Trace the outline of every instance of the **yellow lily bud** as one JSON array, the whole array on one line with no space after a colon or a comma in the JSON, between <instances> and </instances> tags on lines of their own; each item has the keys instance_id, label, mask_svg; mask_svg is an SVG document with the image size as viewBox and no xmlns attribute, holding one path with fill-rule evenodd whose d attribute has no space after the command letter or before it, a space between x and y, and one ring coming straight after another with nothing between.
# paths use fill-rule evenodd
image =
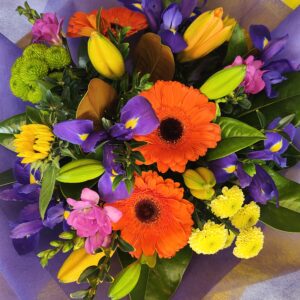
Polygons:
<instances>
[{"instance_id":1,"label":"yellow lily bud","mask_svg":"<svg viewBox=\"0 0 300 300\"><path fill-rule=\"evenodd\" d=\"M104 254L103 252L96 254L92 255L87 253L86 252L84 248L82 248L72 252L64 262L59 271L57 275L57 277L61 282L66 283L76 282L79 278L81 274L87 267L92 266L96 266L101 258L105 255Z\"/></svg>"},{"instance_id":2,"label":"yellow lily bud","mask_svg":"<svg viewBox=\"0 0 300 300\"><path fill-rule=\"evenodd\" d=\"M236 22L234 19L228 17L222 20L223 12L223 8L220 7L214 10L206 12L200 15L186 30L183 37L187 44L187 48L180 53L178 57L180 62L186 62L194 60L202 57L208 54L215 49L230 39Z\"/></svg>"},{"instance_id":3,"label":"yellow lily bud","mask_svg":"<svg viewBox=\"0 0 300 300\"><path fill-rule=\"evenodd\" d=\"M200 167L194 170L189 169L184 172L183 177L185 184L190 190L191 194L196 198L203 200L210 200L213 196L215 192L214 191L213 187L215 186L216 182L214 175L209 169L202 167Z\"/></svg>"},{"instance_id":4,"label":"yellow lily bud","mask_svg":"<svg viewBox=\"0 0 300 300\"><path fill-rule=\"evenodd\" d=\"M124 75L125 71L125 66L123 58L120 52L114 44L107 38L98 32L94 31L91 35L88 42L88 54L92 64L97 71L102 75L107 78L112 79L119 79Z\"/></svg>"}]
</instances>

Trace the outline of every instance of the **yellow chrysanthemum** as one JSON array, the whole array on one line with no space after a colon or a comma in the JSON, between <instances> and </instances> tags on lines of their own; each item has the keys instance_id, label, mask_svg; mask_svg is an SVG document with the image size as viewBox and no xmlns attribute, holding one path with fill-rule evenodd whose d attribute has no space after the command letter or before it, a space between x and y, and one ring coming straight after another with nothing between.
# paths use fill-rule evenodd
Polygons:
<instances>
[{"instance_id":1,"label":"yellow chrysanthemum","mask_svg":"<svg viewBox=\"0 0 300 300\"><path fill-rule=\"evenodd\" d=\"M51 143L54 139L54 136L48 126L40 124L29 124L21 126L21 132L15 135L15 139L14 144L18 157L23 157L22 163L27 164L25 163L30 163L47 158L49 154L51 147Z\"/></svg>"},{"instance_id":2,"label":"yellow chrysanthemum","mask_svg":"<svg viewBox=\"0 0 300 300\"><path fill-rule=\"evenodd\" d=\"M223 187L222 191L223 195L220 195L215 199L211 202L211 208L213 213L217 216L223 218L228 218L233 216L242 207L244 200L244 195L241 189L237 186L233 186L233 187L229 189L228 187Z\"/></svg>"},{"instance_id":3,"label":"yellow chrysanthemum","mask_svg":"<svg viewBox=\"0 0 300 300\"><path fill-rule=\"evenodd\" d=\"M256 227L250 227L252 228L243 229L237 237L234 250L233 249L233 253L236 257L246 259L252 258L258 255L258 254L261 250L263 247L264 240L264 236L260 228Z\"/></svg>"},{"instance_id":4,"label":"yellow chrysanthemum","mask_svg":"<svg viewBox=\"0 0 300 300\"><path fill-rule=\"evenodd\" d=\"M228 232L223 224L217 224L211 221L207 221L209 222L205 223L202 230L196 229L193 230L191 235L189 239L189 244L193 251L199 254L214 254L223 248L227 240Z\"/></svg>"},{"instance_id":5,"label":"yellow chrysanthemum","mask_svg":"<svg viewBox=\"0 0 300 300\"><path fill-rule=\"evenodd\" d=\"M228 230L228 234L227 239L226 241L223 249L227 248L231 246L236 236L231 230Z\"/></svg>"},{"instance_id":6,"label":"yellow chrysanthemum","mask_svg":"<svg viewBox=\"0 0 300 300\"><path fill-rule=\"evenodd\" d=\"M256 203L252 201L252 202L244 206L230 219L232 224L237 228L239 229L243 229L248 228L253 226L258 222L260 215L260 208Z\"/></svg>"}]
</instances>

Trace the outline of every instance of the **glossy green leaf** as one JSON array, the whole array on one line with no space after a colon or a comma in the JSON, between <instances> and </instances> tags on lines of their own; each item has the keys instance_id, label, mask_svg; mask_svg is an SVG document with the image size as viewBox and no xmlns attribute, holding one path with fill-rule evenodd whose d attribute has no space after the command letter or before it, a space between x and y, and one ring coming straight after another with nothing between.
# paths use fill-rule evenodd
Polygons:
<instances>
[{"instance_id":1,"label":"glossy green leaf","mask_svg":"<svg viewBox=\"0 0 300 300\"><path fill-rule=\"evenodd\" d=\"M230 40L228 44L228 48L226 56L224 60L224 65L226 65L230 64L234 61L235 57L239 55L242 56L247 52L247 45L244 31L242 27L241 27L237 24L234 28L233 33Z\"/></svg>"},{"instance_id":2,"label":"glossy green leaf","mask_svg":"<svg viewBox=\"0 0 300 300\"><path fill-rule=\"evenodd\" d=\"M249 125L238 120L226 117L221 117L218 122L221 128L222 140L218 144L216 148L209 151L207 157L208 160L213 160L221 158L248 147L265 138L264 134L255 128Z\"/></svg>"},{"instance_id":3,"label":"glossy green leaf","mask_svg":"<svg viewBox=\"0 0 300 300\"><path fill-rule=\"evenodd\" d=\"M192 255L192 251L189 247L185 247L185 248L178 252L176 256L170 259L157 259L155 267L153 269L143 264L139 281L137 285L130 295L130 300L141 300L139 299L148 300L169 300L176 290L180 283L182 279L184 273L186 269L190 262ZM132 259L129 255L119 252L120 259L123 266L126 266Z\"/></svg>"},{"instance_id":4,"label":"glossy green leaf","mask_svg":"<svg viewBox=\"0 0 300 300\"><path fill-rule=\"evenodd\" d=\"M14 174L12 169L10 169L1 173L0 174L0 187L12 184L13 183L16 181L15 178Z\"/></svg>"},{"instance_id":5,"label":"glossy green leaf","mask_svg":"<svg viewBox=\"0 0 300 300\"><path fill-rule=\"evenodd\" d=\"M57 167L53 164L47 166L47 168L43 174L43 175L40 194L39 201L39 208L40 214L43 220L45 213L53 195L53 193L55 186L56 178L58 171Z\"/></svg>"},{"instance_id":6,"label":"glossy green leaf","mask_svg":"<svg viewBox=\"0 0 300 300\"><path fill-rule=\"evenodd\" d=\"M288 75L288 79L275 87L279 93L279 96L273 99L266 97L265 92L262 92L257 96L252 99L252 108L238 116L239 119L253 126L258 128L259 124L258 119L256 113L256 109L263 113L266 119L267 123L269 123L277 117L284 117L290 114L295 114L295 119L293 123L296 123L300 121L300 83L300 72L296 72Z\"/></svg>"},{"instance_id":7,"label":"glossy green leaf","mask_svg":"<svg viewBox=\"0 0 300 300\"><path fill-rule=\"evenodd\" d=\"M270 174L276 185L278 189L279 195L279 206L277 208L274 200L270 201L265 205L261 206L261 220L265 223L275 228L286 231L293 232L300 232L300 184L289 180L279 174L273 170L269 168L265 168L268 173Z\"/></svg>"},{"instance_id":8,"label":"glossy green leaf","mask_svg":"<svg viewBox=\"0 0 300 300\"><path fill-rule=\"evenodd\" d=\"M91 180L98 177L103 174L105 170L103 166L100 161L91 159L81 159L79 160L73 161L65 165L61 168L57 178L57 181L65 183L79 183Z\"/></svg>"},{"instance_id":9,"label":"glossy green leaf","mask_svg":"<svg viewBox=\"0 0 300 300\"><path fill-rule=\"evenodd\" d=\"M19 133L20 129L20 127L26 123L26 115L24 112L23 114L19 114L12 117L1 122L0 123L0 145L1 145L10 150L14 151L13 140L14 142L14 134L15 134Z\"/></svg>"}]
</instances>

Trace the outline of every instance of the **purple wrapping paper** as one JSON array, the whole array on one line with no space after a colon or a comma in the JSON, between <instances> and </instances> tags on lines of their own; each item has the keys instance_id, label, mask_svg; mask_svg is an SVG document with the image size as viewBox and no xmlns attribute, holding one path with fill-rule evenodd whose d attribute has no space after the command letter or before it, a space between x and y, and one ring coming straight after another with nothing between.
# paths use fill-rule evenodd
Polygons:
<instances>
[{"instance_id":1,"label":"purple wrapping paper","mask_svg":"<svg viewBox=\"0 0 300 300\"><path fill-rule=\"evenodd\" d=\"M67 299L70 292L78 289L78 286L74 284L68 285L60 285L56 280L56 274L65 256L60 256L52 261L49 267L45 269L41 268L35 254L29 254L21 257L17 255L10 241L8 219L15 214L15 205L10 203L4 204L0 202L2 209L0 212L0 235L2 239L0 249L0 271L5 279L20 300L47 299ZM212 256L195 255L185 274L182 282L172 300L197 300L203 298L212 287L233 268L240 262L234 257L231 249L227 249L219 254ZM25 104L13 96L9 89L10 68L15 58L21 54L22 51L0 34L0 68L1 72L0 93L0 120L21 112L25 109ZM98 7L100 2L104 7L114 6L118 5L118 1L112 0L91 1L85 0L72 0L67 1L55 0L50 0L45 11L56 11L59 16L65 19L65 28L70 15L79 10L89 11ZM274 31L274 34L280 36L287 28L293 30L300 27L300 8L285 22ZM0 161L0 172L11 167L14 159L14 154L0 147L1 160ZM294 58L299 57L299 51L300 31L298 31L299 38L291 39L289 46L293 47L298 46L298 49L286 49L285 53L292 56ZM44 232L44 238L40 241L41 249L45 249L53 233L48 233ZM299 171L300 165L299 165L286 173L292 180L299 176ZM106 295L107 286L101 286L97 299L109 299ZM71 41L72 55L76 56L75 50L79 40L75 39ZM119 269L118 262L114 261L113 268L115 272ZM292 27L291 22L296 22L297 26Z\"/></svg>"}]
</instances>

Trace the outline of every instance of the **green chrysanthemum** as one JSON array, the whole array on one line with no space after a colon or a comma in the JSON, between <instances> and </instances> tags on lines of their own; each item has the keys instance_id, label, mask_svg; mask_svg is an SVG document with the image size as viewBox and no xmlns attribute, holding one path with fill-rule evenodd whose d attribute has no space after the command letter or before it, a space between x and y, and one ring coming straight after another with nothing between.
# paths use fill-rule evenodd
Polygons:
<instances>
[{"instance_id":1,"label":"green chrysanthemum","mask_svg":"<svg viewBox=\"0 0 300 300\"><path fill-rule=\"evenodd\" d=\"M23 54L24 57L32 59L32 58L36 58L39 59L44 60L45 56L45 53L48 47L46 45L42 44L32 44L30 45L24 49Z\"/></svg>"},{"instance_id":2,"label":"green chrysanthemum","mask_svg":"<svg viewBox=\"0 0 300 300\"><path fill-rule=\"evenodd\" d=\"M17 97L22 99L23 100L27 100L27 96L29 92L30 88L20 77L17 73L10 78L10 88L13 94Z\"/></svg>"},{"instance_id":3,"label":"green chrysanthemum","mask_svg":"<svg viewBox=\"0 0 300 300\"><path fill-rule=\"evenodd\" d=\"M33 103L37 103L41 101L42 99L43 94L41 89L39 85L36 83L34 82L30 84L30 89L27 96L28 99L27 100Z\"/></svg>"},{"instance_id":4,"label":"green chrysanthemum","mask_svg":"<svg viewBox=\"0 0 300 300\"><path fill-rule=\"evenodd\" d=\"M63 77L63 73L61 72L53 72L49 74L48 73L48 77L57 81L62 81Z\"/></svg>"},{"instance_id":5,"label":"green chrysanthemum","mask_svg":"<svg viewBox=\"0 0 300 300\"><path fill-rule=\"evenodd\" d=\"M32 59L28 60L26 59L21 66L20 71L20 75L23 81L29 84L33 81L35 81L39 79L41 79L47 75L48 71L48 67L44 60L36 59Z\"/></svg>"},{"instance_id":6,"label":"green chrysanthemum","mask_svg":"<svg viewBox=\"0 0 300 300\"><path fill-rule=\"evenodd\" d=\"M20 73L21 66L23 65L25 60L27 59L23 57L18 57L20 58L17 58L13 65L12 64L11 71L12 75L15 75Z\"/></svg>"},{"instance_id":7,"label":"green chrysanthemum","mask_svg":"<svg viewBox=\"0 0 300 300\"><path fill-rule=\"evenodd\" d=\"M63 47L59 46L53 46L49 48L48 48L45 53L45 58L48 64L51 69L60 69L70 64L71 62L71 58L68 51Z\"/></svg>"}]
</instances>

